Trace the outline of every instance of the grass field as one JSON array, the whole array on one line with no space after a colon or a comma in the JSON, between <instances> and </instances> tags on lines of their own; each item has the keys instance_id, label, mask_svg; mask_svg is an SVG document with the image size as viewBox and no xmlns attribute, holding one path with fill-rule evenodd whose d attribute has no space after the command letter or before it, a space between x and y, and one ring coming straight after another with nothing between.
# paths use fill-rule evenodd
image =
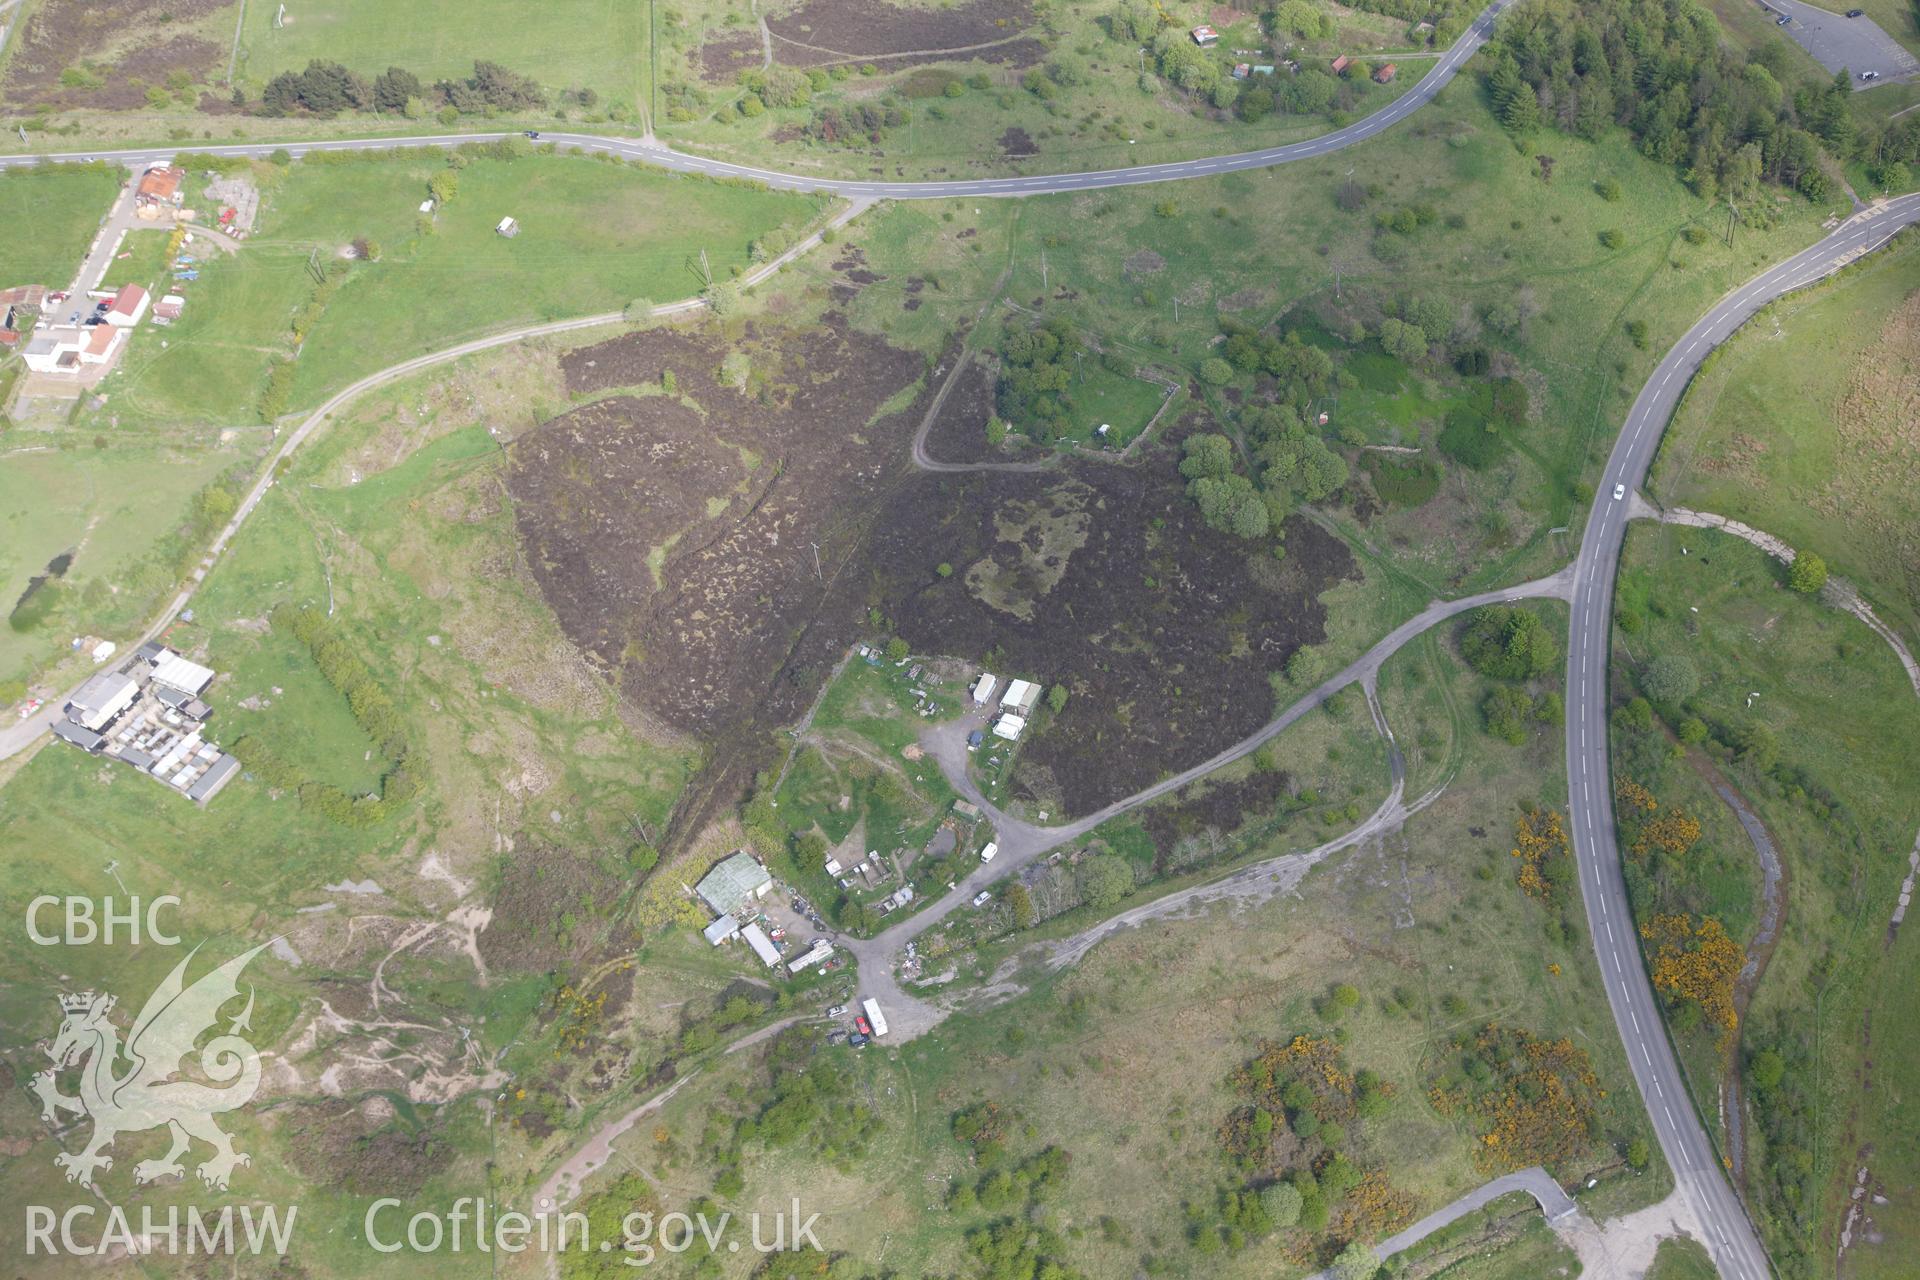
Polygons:
<instances>
[{"instance_id":1,"label":"grass field","mask_svg":"<svg viewBox=\"0 0 1920 1280\"><path fill-rule=\"evenodd\" d=\"M1912 644L1920 634L1920 533L1912 517L1911 501L1920 473L1911 445L1911 426L1920 407L1920 240L1911 236L1830 284L1776 304L1754 320L1695 380L1662 445L1650 489L1661 502L1731 516L1823 556L1834 571L1849 576Z\"/></svg>"},{"instance_id":2,"label":"grass field","mask_svg":"<svg viewBox=\"0 0 1920 1280\"><path fill-rule=\"evenodd\" d=\"M0 177L0 224L9 230L0 240L0 289L35 283L62 290L72 283L84 254L126 176L125 171L105 164L63 164L10 170Z\"/></svg>"},{"instance_id":3,"label":"grass field","mask_svg":"<svg viewBox=\"0 0 1920 1280\"><path fill-rule=\"evenodd\" d=\"M262 167L270 186L262 230L236 255L208 260L186 315L167 331L143 330L104 390L109 402L100 414L150 421L230 422L257 420L257 403L274 357L294 351L289 323L316 292L309 259L330 262L357 238L371 239L379 248L378 260L352 264L298 351L289 409L309 407L360 375L466 337L528 323L619 310L637 297L668 301L700 292L698 260L702 250L719 279L748 262L748 244L782 224L798 228L821 208L815 200L677 178L634 168L560 156L474 160L459 171L459 194L436 213L430 233L416 226L428 179L446 165L436 151L338 165L303 162L282 173ZM522 225L515 239L495 235L494 226L510 214Z\"/></svg>"},{"instance_id":4,"label":"grass field","mask_svg":"<svg viewBox=\"0 0 1920 1280\"><path fill-rule=\"evenodd\" d=\"M1869 1209L1877 1239L1856 1241L1846 1260L1847 1275L1892 1276L1905 1266L1901 1243L1915 1238L1908 1191L1920 1178L1908 1148L1875 1138L1910 1118L1912 986L1917 946L1909 931L1888 928L1920 820L1920 796L1910 784L1910 762L1920 747L1920 705L1890 649L1855 619L1784 588L1782 569L1756 549L1725 535L1667 527L1631 532L1619 594L1620 616L1639 621L1615 645L1628 675L1615 683L1624 699L1656 658L1682 655L1698 674L1698 691L1660 712L1671 725L1696 716L1709 730L1698 750L1729 778L1765 822L1785 863L1785 924L1746 1014L1735 1054L1748 1092L1746 1180L1784 1275L1832 1275L1828 1249L1861 1165L1891 1199ZM1719 826L1683 857L1629 863L1637 909L1718 915L1736 939L1745 938L1759 913L1756 871L1740 865L1740 836L1725 824L1657 721L1652 731L1619 728L1614 741L1615 770ZM1682 1007L1675 1024L1698 1106L1711 1125L1720 1108L1721 1036ZM1778 1083L1757 1074L1754 1059L1770 1050L1785 1066Z\"/></svg>"},{"instance_id":5,"label":"grass field","mask_svg":"<svg viewBox=\"0 0 1920 1280\"><path fill-rule=\"evenodd\" d=\"M567 0L543 7L537 14L502 0L458 4L414 3L398 8L372 0L318 0L313 4L288 4L286 25L275 29L276 3L249 2L243 30L240 75L258 86L282 71L303 69L311 59L341 62L370 80L393 65L412 71L424 84L471 75L475 60L491 60L555 90L590 88L606 99L636 102L646 67L647 11L635 5L605 4L603 0Z\"/></svg>"},{"instance_id":6,"label":"grass field","mask_svg":"<svg viewBox=\"0 0 1920 1280\"><path fill-rule=\"evenodd\" d=\"M74 634L121 636L145 623L162 592L171 587L181 545L179 530L196 492L247 458L237 442L223 446L205 432L171 437L107 436L102 447L76 432L12 433L0 462L0 604L15 611L33 577L45 574L55 558L72 551L72 562L44 591L49 599L17 612L12 623L0 623L0 683L26 679L65 653Z\"/></svg>"}]
</instances>

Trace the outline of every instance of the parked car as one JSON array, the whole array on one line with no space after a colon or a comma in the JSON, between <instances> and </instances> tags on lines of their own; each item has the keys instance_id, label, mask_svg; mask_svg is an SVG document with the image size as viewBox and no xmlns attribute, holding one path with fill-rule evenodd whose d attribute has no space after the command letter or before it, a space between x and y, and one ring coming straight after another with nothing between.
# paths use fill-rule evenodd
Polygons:
<instances>
[{"instance_id":1,"label":"parked car","mask_svg":"<svg viewBox=\"0 0 1920 1280\"><path fill-rule=\"evenodd\" d=\"M845 1016L848 1011L846 1004L837 1004L830 1007L826 1010L826 1016L830 1018L837 1018Z\"/></svg>"},{"instance_id":2,"label":"parked car","mask_svg":"<svg viewBox=\"0 0 1920 1280\"><path fill-rule=\"evenodd\" d=\"M847 1043L852 1047L858 1048L863 1046L869 1042L871 1037L867 1035L856 1033L848 1038Z\"/></svg>"},{"instance_id":3,"label":"parked car","mask_svg":"<svg viewBox=\"0 0 1920 1280\"><path fill-rule=\"evenodd\" d=\"M861 1036L870 1036L872 1032L872 1027L864 1014L857 1014L854 1023L856 1030Z\"/></svg>"},{"instance_id":4,"label":"parked car","mask_svg":"<svg viewBox=\"0 0 1920 1280\"><path fill-rule=\"evenodd\" d=\"M1880 73L1876 71L1867 71L1859 74L1859 79L1863 82L1870 82L1878 79Z\"/></svg>"},{"instance_id":5,"label":"parked car","mask_svg":"<svg viewBox=\"0 0 1920 1280\"><path fill-rule=\"evenodd\" d=\"M1864 15L1864 10L1857 8L1846 11L1845 17L1850 18L1858 18Z\"/></svg>"},{"instance_id":6,"label":"parked car","mask_svg":"<svg viewBox=\"0 0 1920 1280\"><path fill-rule=\"evenodd\" d=\"M1783 14L1776 20L1776 24L1783 27L1789 25L1792 20L1790 15Z\"/></svg>"}]
</instances>

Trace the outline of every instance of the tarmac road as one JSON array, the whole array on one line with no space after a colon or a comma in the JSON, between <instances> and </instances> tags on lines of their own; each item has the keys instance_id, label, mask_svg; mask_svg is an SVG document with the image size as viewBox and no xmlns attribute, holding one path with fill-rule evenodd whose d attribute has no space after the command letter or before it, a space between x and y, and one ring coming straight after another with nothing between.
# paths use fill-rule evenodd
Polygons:
<instances>
[{"instance_id":1,"label":"tarmac road","mask_svg":"<svg viewBox=\"0 0 1920 1280\"><path fill-rule=\"evenodd\" d=\"M832 194L850 199L926 199L960 197L1015 197L1166 182L1274 166L1330 154L1387 130L1432 99L1490 37L1496 17L1515 0L1494 0L1413 88L1379 111L1334 131L1294 144L1224 156L1068 174L930 182L881 182L808 177L712 160L672 150L654 141L554 131L542 131L541 141L616 155L673 171L760 180L774 189ZM336 140L279 144L263 143L68 152L45 156L0 155L0 169L47 160L110 160L131 165L148 164L194 154L263 157L281 148L296 157L314 151L386 149L396 147L445 146L496 140L510 134L486 133Z\"/></svg>"},{"instance_id":2,"label":"tarmac road","mask_svg":"<svg viewBox=\"0 0 1920 1280\"><path fill-rule=\"evenodd\" d=\"M1771 1274L1766 1254L1695 1113L1640 957L1622 875L1611 801L1607 688L1612 596L1630 505L1611 496L1616 483L1633 492L1643 482L1671 414L1703 361L1761 307L1784 293L1805 286L1884 244L1896 231L1920 219L1920 193L1856 216L1820 242L1726 295L1671 348L1636 398L1602 476L1577 557L1570 624L1566 733L1570 826L1590 930L1614 1017L1658 1140L1679 1185L1712 1238L1705 1241L1724 1280L1763 1280Z\"/></svg>"}]
</instances>

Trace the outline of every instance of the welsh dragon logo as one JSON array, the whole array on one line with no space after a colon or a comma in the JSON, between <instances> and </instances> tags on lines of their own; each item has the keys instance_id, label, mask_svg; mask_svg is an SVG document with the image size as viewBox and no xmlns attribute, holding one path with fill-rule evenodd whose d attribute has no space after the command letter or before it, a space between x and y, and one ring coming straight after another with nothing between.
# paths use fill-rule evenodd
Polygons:
<instances>
[{"instance_id":1,"label":"welsh dragon logo","mask_svg":"<svg viewBox=\"0 0 1920 1280\"><path fill-rule=\"evenodd\" d=\"M183 979L196 947L151 994L135 1020L124 1046L109 1016L117 1002L111 994L88 992L64 995L59 1001L65 1018L48 1052L55 1065L33 1077L32 1088L41 1100L43 1120L52 1123L60 1111L86 1116L95 1124L90 1140L79 1154L63 1152L55 1157L69 1181L91 1188L96 1171L113 1167L106 1151L118 1135L167 1126L172 1144L163 1158L140 1161L133 1170L137 1184L185 1174L180 1160L195 1138L214 1147L213 1155L198 1167L197 1174L209 1188L225 1190L234 1167L252 1163L213 1120L216 1115L242 1107L254 1097L262 1074L258 1052L237 1033L248 1029L254 998L249 988L246 1006L224 1032L196 1049L196 1040L217 1023L221 1008L239 995L238 978L248 963L269 944L262 944L226 962L188 986ZM57 1081L61 1072L80 1067L78 1097L61 1094ZM212 1084L182 1077L182 1060L197 1054L200 1071Z\"/></svg>"}]
</instances>

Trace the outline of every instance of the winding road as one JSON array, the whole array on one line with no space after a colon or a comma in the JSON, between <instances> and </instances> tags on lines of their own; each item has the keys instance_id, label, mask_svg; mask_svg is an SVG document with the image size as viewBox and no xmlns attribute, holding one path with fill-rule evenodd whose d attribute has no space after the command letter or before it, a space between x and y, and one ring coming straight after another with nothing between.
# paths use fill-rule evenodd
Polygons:
<instances>
[{"instance_id":1,"label":"winding road","mask_svg":"<svg viewBox=\"0 0 1920 1280\"><path fill-rule=\"evenodd\" d=\"M1340 128L1301 142L1228 155L1066 174L939 181L873 181L799 175L721 161L676 151L647 136L639 139L543 130L540 141L593 153L605 153L679 173L758 180L775 190L827 194L855 200L910 200L961 197L1011 197L1135 186L1272 167L1331 154L1385 131L1433 99L1491 36L1496 17L1516 0L1493 0L1412 88L1380 110ZM294 158L313 152L443 146L492 141L516 135L503 133L464 133L277 143L263 142L209 146L175 146L0 156L0 169L49 161L103 160L132 165L160 163L178 156L199 155L262 158L282 149Z\"/></svg>"},{"instance_id":2,"label":"winding road","mask_svg":"<svg viewBox=\"0 0 1920 1280\"><path fill-rule=\"evenodd\" d=\"M1607 729L1607 670L1612 592L1631 504L1611 497L1615 484L1638 489L1670 415L1700 363L1760 307L1884 245L1899 229L1920 220L1920 193L1858 213L1821 241L1726 295L1667 353L1637 398L1607 464L1574 565L1549 579L1451 602L1435 602L1238 746L1096 813L1058 827L1038 827L993 811L1003 854L925 911L869 941L848 941L861 963L862 984L880 999L903 999L891 970L898 949L971 897L974 892L1121 813L1149 802L1253 751L1348 682L1370 683L1381 662L1413 636L1480 603L1548 595L1569 600L1571 608L1566 733L1570 823L1588 918L1611 1007L1650 1118L1680 1190L1705 1225L1714 1261L1726 1280L1761 1280L1771 1274L1767 1257L1694 1112L1638 952L1621 870L1610 800ZM855 201L834 220L842 224L875 200L1029 196L1157 183L1270 167L1330 154L1388 129L1432 99L1489 37L1495 18L1514 0L1495 0L1413 89L1372 116L1308 141L1234 155L1082 173L936 182L870 182L793 175L686 155L652 141L550 132L543 140L691 174L759 180L774 189L824 193ZM357 395L422 368L524 339L614 323L618 313L511 330L407 361L353 384L299 422L275 454L278 463ZM253 143L210 147L172 147L0 156L0 169L52 160L107 160L135 166L193 154L264 157L281 145ZM212 545L190 583L144 635L155 636L170 623L274 480L271 466ZM286 143L288 153L454 145L511 136L495 133ZM953 724L935 732L932 744L943 768L969 798L982 803L965 774L964 727ZM0 760L41 738L63 699L32 720L0 728ZM816 235L748 277L751 284L819 242ZM666 315L702 305L689 299L655 310Z\"/></svg>"},{"instance_id":3,"label":"winding road","mask_svg":"<svg viewBox=\"0 0 1920 1280\"><path fill-rule=\"evenodd\" d=\"M1766 1254L1690 1100L1638 949L1618 851L1609 775L1607 678L1613 593L1630 505L1612 497L1615 484L1635 491L1644 481L1667 423L1696 371L1712 352L1769 301L1818 280L1884 244L1902 228L1920 220L1920 194L1912 194L1857 215L1823 240L1725 295L1668 351L1635 400L1600 480L1577 558L1570 624L1566 732L1570 824L1588 922L1614 1017L1648 1113L1677 1183L1712 1238L1705 1241L1724 1280L1760 1280L1772 1274Z\"/></svg>"}]
</instances>

